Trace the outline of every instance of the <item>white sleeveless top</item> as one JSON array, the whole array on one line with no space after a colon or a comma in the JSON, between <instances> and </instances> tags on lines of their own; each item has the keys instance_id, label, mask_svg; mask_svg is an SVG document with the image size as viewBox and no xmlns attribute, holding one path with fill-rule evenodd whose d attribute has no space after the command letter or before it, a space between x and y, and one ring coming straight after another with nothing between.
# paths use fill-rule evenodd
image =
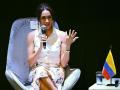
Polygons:
<instances>
[{"instance_id":1,"label":"white sleeveless top","mask_svg":"<svg viewBox=\"0 0 120 90\"><path fill-rule=\"evenodd\" d=\"M59 65L60 63L60 50L61 44L64 40L65 42L65 37L67 36L67 32L64 32L57 29L53 28L53 32L52 33L48 38L46 42L46 48L44 49L43 47L39 56L39 59L37 61L38 64L44 63L54 65ZM34 43L35 47L34 48L35 52L40 46L40 42L38 30L36 30L35 34Z\"/></svg>"}]
</instances>

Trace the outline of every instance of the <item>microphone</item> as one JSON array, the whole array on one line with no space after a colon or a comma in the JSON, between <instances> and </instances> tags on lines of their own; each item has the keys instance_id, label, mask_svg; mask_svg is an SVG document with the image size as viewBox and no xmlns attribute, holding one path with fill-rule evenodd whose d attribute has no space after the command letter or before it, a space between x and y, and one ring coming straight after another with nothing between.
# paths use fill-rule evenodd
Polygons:
<instances>
[{"instance_id":1,"label":"microphone","mask_svg":"<svg viewBox=\"0 0 120 90\"><path fill-rule=\"evenodd\" d=\"M46 34L46 27L47 26L43 25L42 24L41 29L42 34ZM43 47L46 48L46 41L44 39L43 43Z\"/></svg>"}]
</instances>

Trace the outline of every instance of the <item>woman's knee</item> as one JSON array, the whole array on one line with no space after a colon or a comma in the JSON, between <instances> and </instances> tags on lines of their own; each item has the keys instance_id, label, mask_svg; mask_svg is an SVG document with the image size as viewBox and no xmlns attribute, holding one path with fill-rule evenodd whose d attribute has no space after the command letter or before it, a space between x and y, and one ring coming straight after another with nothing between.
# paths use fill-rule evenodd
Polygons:
<instances>
[{"instance_id":1,"label":"woman's knee","mask_svg":"<svg viewBox=\"0 0 120 90\"><path fill-rule=\"evenodd\" d=\"M43 77L45 78L40 78L39 82L40 80L40 84L41 82L43 86L44 84L44 88L45 87L49 90L57 90L57 89L52 81L49 77Z\"/></svg>"}]
</instances>

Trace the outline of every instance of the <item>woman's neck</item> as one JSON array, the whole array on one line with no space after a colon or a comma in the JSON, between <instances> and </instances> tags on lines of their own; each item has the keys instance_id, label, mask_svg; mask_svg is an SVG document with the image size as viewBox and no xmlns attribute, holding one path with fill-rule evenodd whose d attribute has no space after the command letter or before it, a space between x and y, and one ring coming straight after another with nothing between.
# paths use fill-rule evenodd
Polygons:
<instances>
[{"instance_id":1,"label":"woman's neck","mask_svg":"<svg viewBox=\"0 0 120 90\"><path fill-rule=\"evenodd\" d=\"M52 34L53 30L53 28L49 29L48 29L46 33L47 37L48 37Z\"/></svg>"}]
</instances>

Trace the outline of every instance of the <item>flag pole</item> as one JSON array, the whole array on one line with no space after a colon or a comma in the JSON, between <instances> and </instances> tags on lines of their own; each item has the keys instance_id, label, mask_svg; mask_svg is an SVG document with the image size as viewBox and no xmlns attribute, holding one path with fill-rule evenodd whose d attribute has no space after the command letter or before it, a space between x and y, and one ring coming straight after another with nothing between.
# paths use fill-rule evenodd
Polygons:
<instances>
[{"instance_id":1,"label":"flag pole","mask_svg":"<svg viewBox=\"0 0 120 90\"><path fill-rule=\"evenodd\" d=\"M110 78L110 84L107 85L109 86L113 86L112 82L112 78ZM112 45L110 45L110 50L112 50Z\"/></svg>"},{"instance_id":2,"label":"flag pole","mask_svg":"<svg viewBox=\"0 0 120 90\"><path fill-rule=\"evenodd\" d=\"M112 78L110 78L110 84L107 84L107 86L115 86L115 84L112 84Z\"/></svg>"},{"instance_id":3,"label":"flag pole","mask_svg":"<svg viewBox=\"0 0 120 90\"><path fill-rule=\"evenodd\" d=\"M112 45L110 45L110 49L112 49Z\"/></svg>"},{"instance_id":4,"label":"flag pole","mask_svg":"<svg viewBox=\"0 0 120 90\"><path fill-rule=\"evenodd\" d=\"M110 84L112 84L112 78L110 78Z\"/></svg>"}]
</instances>

